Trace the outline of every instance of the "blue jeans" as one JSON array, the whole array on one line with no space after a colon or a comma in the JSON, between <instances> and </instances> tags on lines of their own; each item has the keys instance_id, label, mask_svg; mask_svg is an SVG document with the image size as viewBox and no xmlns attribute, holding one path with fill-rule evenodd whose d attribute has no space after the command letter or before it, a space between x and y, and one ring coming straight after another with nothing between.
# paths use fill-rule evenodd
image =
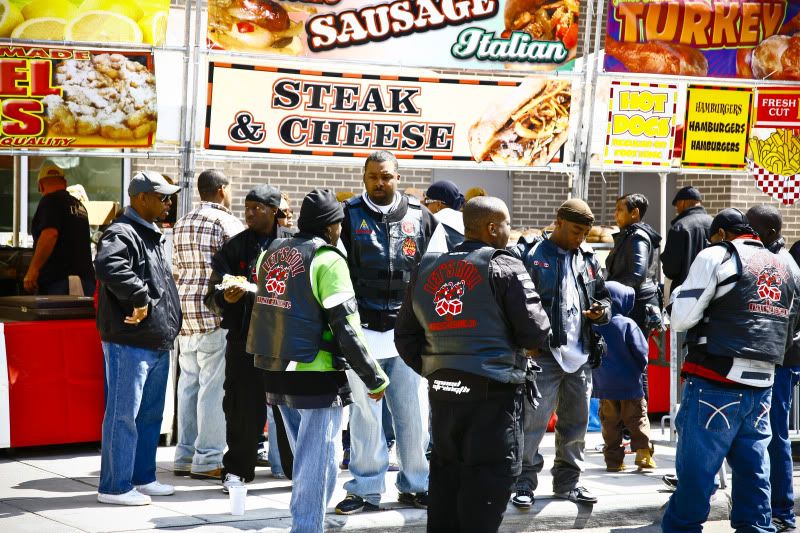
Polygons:
<instances>
[{"instance_id":1,"label":"blue jeans","mask_svg":"<svg viewBox=\"0 0 800 533\"><path fill-rule=\"evenodd\" d=\"M177 392L177 416L178 442L175 452L174 463L176 468L189 469L195 472L208 472L222 467L222 458L226 443L225 415L222 407L224 393L226 336L226 329L218 328L208 332L179 336L180 353L179 357L180 373Z\"/></svg>"},{"instance_id":2,"label":"blue jeans","mask_svg":"<svg viewBox=\"0 0 800 533\"><path fill-rule=\"evenodd\" d=\"M295 457L294 461L290 507L293 533L322 533L326 508L335 489L338 470L335 457L336 451L335 441L341 425L343 411L342 407L296 410L281 404L280 409L284 420L299 417L299 426L295 427L288 423L286 429L287 435Z\"/></svg>"},{"instance_id":3,"label":"blue jeans","mask_svg":"<svg viewBox=\"0 0 800 533\"><path fill-rule=\"evenodd\" d=\"M156 454L163 414L167 381L169 372L169 351L158 351L102 341L104 356L106 381L108 394L102 428L101 466L99 492L107 494L121 494L130 491L134 485L144 485L156 480Z\"/></svg>"},{"instance_id":4,"label":"blue jeans","mask_svg":"<svg viewBox=\"0 0 800 533\"><path fill-rule=\"evenodd\" d=\"M800 367L777 367L772 392L772 406L769 417L772 430L772 439L769 444L768 451L770 460L771 504L773 517L779 518L790 524L795 526L794 503L794 497L792 481L793 464L789 436L789 416L791 408L793 390L800 380Z\"/></svg>"},{"instance_id":5,"label":"blue jeans","mask_svg":"<svg viewBox=\"0 0 800 533\"><path fill-rule=\"evenodd\" d=\"M429 467L425 454L429 440L427 395L420 396L421 377L405 364L400 357L377 360L391 381L384 398L387 403L393 419L397 442L396 446L400 465L396 486L401 493L428 492ZM380 502L381 495L385 490L385 477L388 467L388 452L382 425L382 402L376 402L368 397L368 389L352 370L347 370L348 381L352 390L354 402L351 406L350 423L351 456L349 470L354 477L343 486L348 494L354 494L377 506Z\"/></svg>"},{"instance_id":6,"label":"blue jeans","mask_svg":"<svg viewBox=\"0 0 800 533\"><path fill-rule=\"evenodd\" d=\"M279 448L277 431L275 427L276 422L271 407L267 405L268 435L268 459L270 463L271 473L276 474L285 475L281 461ZM279 407L287 435L296 434L300 425L300 414L298 410L284 405Z\"/></svg>"},{"instance_id":7,"label":"blue jeans","mask_svg":"<svg viewBox=\"0 0 800 533\"><path fill-rule=\"evenodd\" d=\"M714 478L726 458L732 470L732 508L730 518L731 526L738 532L752 532L773 533L775 529L771 522L770 501L770 471L767 449L771 436L769 417L772 389L738 388L725 387L710 381L692 376L685 381L683 397L675 422L679 438L676 453L676 470L680 483L670 499L662 521L662 531L667 532L700 532L710 510L710 498L715 489Z\"/></svg>"},{"instance_id":8,"label":"blue jeans","mask_svg":"<svg viewBox=\"0 0 800 533\"><path fill-rule=\"evenodd\" d=\"M538 484L538 475L544 468L544 459L538 448L546 432L548 423L554 410L558 418L555 428L556 447L554 463L552 470L554 492L568 492L578 485L583 468L585 440L589 416L589 406L592 387L592 374L589 365L585 364L573 373L566 373L550 353L543 353L534 360L543 369L536 377L537 386L542 397L536 410L527 402L523 402L524 422L524 438L522 472L517 479L516 488L536 491Z\"/></svg>"}]
</instances>

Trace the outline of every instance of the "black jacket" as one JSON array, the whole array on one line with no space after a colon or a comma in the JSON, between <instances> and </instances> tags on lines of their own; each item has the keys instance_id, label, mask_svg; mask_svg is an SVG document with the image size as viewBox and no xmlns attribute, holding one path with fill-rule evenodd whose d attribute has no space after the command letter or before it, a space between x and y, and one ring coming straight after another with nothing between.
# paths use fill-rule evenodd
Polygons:
<instances>
[{"instance_id":1,"label":"black jacket","mask_svg":"<svg viewBox=\"0 0 800 533\"><path fill-rule=\"evenodd\" d=\"M232 304L224 301L224 291L216 289L225 274L237 276L245 276L253 283L257 282L254 270L255 263L262 251L266 249L276 238L290 238L295 232L284 227L276 225L273 234L260 244L258 234L252 230L246 229L227 241L211 260L212 272L209 282L208 291L204 299L206 306L213 312L222 318L221 327L228 330L226 338L230 341L245 343L247 339L251 314L255 295L249 292L244 295L238 302Z\"/></svg>"},{"instance_id":2,"label":"black jacket","mask_svg":"<svg viewBox=\"0 0 800 533\"><path fill-rule=\"evenodd\" d=\"M166 259L163 245L165 238L162 233L129 216L127 212L117 218L104 232L100 240L94 263L99 284L97 326L103 341L156 350L170 350L180 329L182 316L178 294L171 270L170 261ZM134 307L142 307L148 305L148 315L141 323L134 325L125 324L124 319L132 314Z\"/></svg>"},{"instance_id":3,"label":"black jacket","mask_svg":"<svg viewBox=\"0 0 800 533\"><path fill-rule=\"evenodd\" d=\"M498 305L507 322L511 343L515 346L531 349L546 349L548 344L550 324L536 289L527 279L525 268L517 258L504 254L491 259L489 266L490 282L495 301L486 305ZM417 373L421 373L422 365L422 355L426 345L426 334L413 309L413 299L419 268L413 274L395 325L395 344L402 359ZM479 241L468 240L457 246L456 251L468 253L487 245Z\"/></svg>"},{"instance_id":4,"label":"black jacket","mask_svg":"<svg viewBox=\"0 0 800 533\"><path fill-rule=\"evenodd\" d=\"M671 290L673 291L684 282L687 276L692 262L701 251L708 246L709 230L713 218L707 214L703 206L695 206L684 211L671 221L671 225L661 257L662 268L665 276L672 281Z\"/></svg>"},{"instance_id":5,"label":"black jacket","mask_svg":"<svg viewBox=\"0 0 800 533\"><path fill-rule=\"evenodd\" d=\"M532 280L541 298L542 305L550 321L552 332L550 343L551 347L556 348L567 344L566 317L567 310L562 301L561 288L566 273L561 266L559 247L546 237L527 241L523 237L517 245L509 249L515 256L521 259ZM611 300L593 251L588 245L582 245L579 249L571 253L572 266L578 282L581 311L589 310L592 304L592 299L596 300L604 306L604 313L599 319L592 321L581 315L581 337L583 352L588 354L591 346L591 324L607 324L611 318Z\"/></svg>"},{"instance_id":6,"label":"black jacket","mask_svg":"<svg viewBox=\"0 0 800 533\"><path fill-rule=\"evenodd\" d=\"M614 247L606 259L607 280L617 282L635 289L637 299L649 297L656 293L659 271L659 246L662 238L651 226L645 223L634 223L614 235Z\"/></svg>"}]
</instances>

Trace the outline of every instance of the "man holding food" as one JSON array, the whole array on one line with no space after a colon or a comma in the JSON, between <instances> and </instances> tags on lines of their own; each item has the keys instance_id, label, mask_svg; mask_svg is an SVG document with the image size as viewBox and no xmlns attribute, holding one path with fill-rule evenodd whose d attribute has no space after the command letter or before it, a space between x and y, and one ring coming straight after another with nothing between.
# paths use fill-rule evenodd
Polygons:
<instances>
[{"instance_id":1,"label":"man holding food","mask_svg":"<svg viewBox=\"0 0 800 533\"><path fill-rule=\"evenodd\" d=\"M281 200L280 192L275 186L261 184L249 191L245 199L245 219L247 228L224 244L212 260L212 273L205 301L208 306L222 317L221 327L227 330L223 408L225 414L228 451L223 455L224 490L233 485L240 485L254 478L259 438L263 431L266 421L265 398L261 372L254 367L253 356L245 351L251 312L255 296L252 282L255 262L260 254L277 238L289 238L293 233L278 225L277 220L282 214L279 208Z\"/></svg>"}]
</instances>

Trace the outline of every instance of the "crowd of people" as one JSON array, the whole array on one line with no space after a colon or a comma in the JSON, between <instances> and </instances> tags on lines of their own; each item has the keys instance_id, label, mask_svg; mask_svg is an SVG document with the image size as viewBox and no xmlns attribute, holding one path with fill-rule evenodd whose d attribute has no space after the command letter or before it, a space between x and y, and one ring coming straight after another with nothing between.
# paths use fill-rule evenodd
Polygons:
<instances>
[{"instance_id":1,"label":"crowd of people","mask_svg":"<svg viewBox=\"0 0 800 533\"><path fill-rule=\"evenodd\" d=\"M662 522L663 531L699 531L708 515L715 475L726 458L733 472L732 525L738 530L771 532L794 530L791 450L787 432L792 389L800 375L800 347L795 343L800 313L800 269L784 245L780 213L772 206L722 210L712 218L703 209L701 192L690 186L679 190L673 202L677 215L665 240L646 221L648 198L633 192L616 201L614 246L603 266L585 240L596 219L585 201L570 198L555 211L552 231L510 243L511 219L504 201L482 194L467 199L451 181L434 182L420 199L400 192L400 168L391 152L369 154L363 172L364 192L343 202L331 190L317 189L304 196L296 220L288 197L273 185L257 185L245 196L244 225L232 214L230 180L221 172L207 169L196 178L201 202L174 225L174 254L167 258L159 225L180 188L153 171L136 172L129 184L130 204L101 235L91 274L82 262L61 260L65 247L80 248L73 235L84 230L83 214L68 197L63 170L50 164L40 172L41 214L34 218L35 261L24 283L29 290L62 291L69 276L78 276L89 295L97 279L97 323L103 346L107 385L98 502L141 506L176 489L157 480L155 461L165 397L170 351L178 343L178 441L173 464L174 474L221 481L223 492L254 480L256 466L271 465L273 475L292 478L292 531L321 532L340 466L350 470L345 499L334 506L338 515L380 510L388 471L396 470L400 503L428 510L428 531L497 531L509 501L521 510L532 507L545 461L539 447L555 411L556 452L552 467L553 494L580 504L594 504L598 498L580 483L591 397L599 398L605 463L609 473L626 469L624 441L629 440L638 469L656 468L647 412L648 337L670 325L678 335L684 392L677 418L678 441L675 488ZM337 462L346 406L349 415L344 462ZM660 282L660 269L671 282L667 301ZM262 449L268 419L268 451Z\"/></svg>"}]
</instances>

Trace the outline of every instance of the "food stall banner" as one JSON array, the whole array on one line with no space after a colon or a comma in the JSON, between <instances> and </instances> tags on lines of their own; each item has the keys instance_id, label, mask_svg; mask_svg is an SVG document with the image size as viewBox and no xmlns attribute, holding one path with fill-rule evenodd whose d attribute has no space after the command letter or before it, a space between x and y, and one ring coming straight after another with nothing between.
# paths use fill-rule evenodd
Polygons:
<instances>
[{"instance_id":1,"label":"food stall banner","mask_svg":"<svg viewBox=\"0 0 800 533\"><path fill-rule=\"evenodd\" d=\"M161 45L165 42L170 0L0 0L0 37L18 40L65 41Z\"/></svg>"},{"instance_id":2,"label":"food stall banner","mask_svg":"<svg viewBox=\"0 0 800 533\"><path fill-rule=\"evenodd\" d=\"M50 148L62 150L71 148L106 147L120 148L152 146L157 120L156 92L152 53L141 51L133 52L30 46L0 45L0 92L3 96L2 109L3 119L0 123L0 149L29 149Z\"/></svg>"},{"instance_id":3,"label":"food stall banner","mask_svg":"<svg viewBox=\"0 0 800 533\"><path fill-rule=\"evenodd\" d=\"M747 156L749 169L754 177L756 186L767 195L787 205L791 205L800 199L800 118L799 113L800 87L765 87L756 89L754 125L750 133Z\"/></svg>"},{"instance_id":4,"label":"food stall banner","mask_svg":"<svg viewBox=\"0 0 800 533\"><path fill-rule=\"evenodd\" d=\"M604 68L608 72L627 72L753 79L800 79L800 39L792 38L800 28L800 0L609 0Z\"/></svg>"},{"instance_id":5,"label":"food stall banner","mask_svg":"<svg viewBox=\"0 0 800 533\"><path fill-rule=\"evenodd\" d=\"M677 107L677 85L630 82L611 83L604 164L613 165L629 165L659 167L670 167L673 155L673 146L675 131L675 118Z\"/></svg>"},{"instance_id":6,"label":"food stall banner","mask_svg":"<svg viewBox=\"0 0 800 533\"><path fill-rule=\"evenodd\" d=\"M684 124L682 163L683 167L731 169L744 169L753 97L752 89L744 87L689 85L686 98L686 116Z\"/></svg>"},{"instance_id":7,"label":"food stall banner","mask_svg":"<svg viewBox=\"0 0 800 533\"><path fill-rule=\"evenodd\" d=\"M215 150L242 151L281 155L364 158L373 150L389 150L401 159L422 160L433 166L453 166L451 162L476 162L482 166L534 167L565 160L561 154L570 130L571 81L563 78L538 76L524 78L440 76L426 71L403 71L403 75L383 74L354 71L318 72L271 66L215 62L210 64L204 148Z\"/></svg>"},{"instance_id":8,"label":"food stall banner","mask_svg":"<svg viewBox=\"0 0 800 533\"><path fill-rule=\"evenodd\" d=\"M209 0L207 37L209 48L261 54L277 54L344 61L441 68L551 70L559 67L570 69L577 51L580 0L232 0Z\"/></svg>"}]
</instances>

